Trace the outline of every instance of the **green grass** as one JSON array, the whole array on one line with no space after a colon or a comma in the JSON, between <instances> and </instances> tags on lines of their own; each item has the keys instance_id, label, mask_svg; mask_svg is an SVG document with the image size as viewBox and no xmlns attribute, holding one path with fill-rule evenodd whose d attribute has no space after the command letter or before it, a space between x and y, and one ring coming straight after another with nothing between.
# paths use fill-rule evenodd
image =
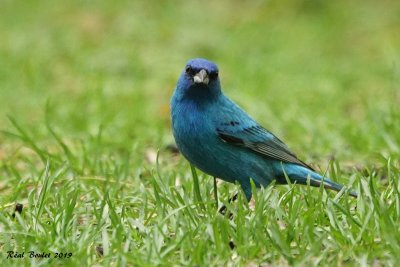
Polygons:
<instances>
[{"instance_id":1,"label":"green grass","mask_svg":"<svg viewBox=\"0 0 400 267\"><path fill-rule=\"evenodd\" d=\"M0 256L2 261L11 266L30 265L199 266L274 266L278 265L395 266L400 263L400 87L400 40L399 36L400 4L396 2L349 1L216 1L212 2L170 1L121 1L117 4L106 1L44 1L2 1L0 11ZM167 147L174 142L169 125L169 100L177 79L187 60L194 57L207 57L218 63L224 91L266 127L282 138L300 157L331 177L359 192L359 199L304 186L273 186L258 190L249 205L241 193L237 201L228 204L228 199L241 189L234 185L218 182L218 206L225 204L234 217L223 216L216 211L213 178L198 171L194 172L183 158ZM69 259L6 259L9 250L20 252L72 252ZM24 204L22 213L13 215L16 203Z\"/></svg>"}]
</instances>

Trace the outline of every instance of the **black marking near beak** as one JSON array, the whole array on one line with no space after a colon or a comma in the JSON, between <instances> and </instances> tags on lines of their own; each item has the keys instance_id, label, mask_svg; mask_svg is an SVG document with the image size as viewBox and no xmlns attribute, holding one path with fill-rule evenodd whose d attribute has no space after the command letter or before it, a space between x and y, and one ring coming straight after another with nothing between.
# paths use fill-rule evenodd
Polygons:
<instances>
[{"instance_id":1,"label":"black marking near beak","mask_svg":"<svg viewBox=\"0 0 400 267\"><path fill-rule=\"evenodd\" d=\"M195 74L193 78L194 82L195 83L199 84L200 83L204 83L202 84L208 85L209 81L209 78L207 73L206 70L202 69L196 74Z\"/></svg>"}]
</instances>

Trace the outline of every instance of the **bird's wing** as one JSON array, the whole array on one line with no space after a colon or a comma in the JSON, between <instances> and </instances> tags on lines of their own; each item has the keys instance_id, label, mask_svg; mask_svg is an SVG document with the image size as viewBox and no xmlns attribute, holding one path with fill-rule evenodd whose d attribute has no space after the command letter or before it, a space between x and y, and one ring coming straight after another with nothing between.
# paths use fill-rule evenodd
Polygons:
<instances>
[{"instance_id":1,"label":"bird's wing","mask_svg":"<svg viewBox=\"0 0 400 267\"><path fill-rule=\"evenodd\" d=\"M254 122L249 125L244 126L239 122L233 121L229 121L224 123L220 123L216 130L219 137L224 142L248 148L253 151L270 158L285 162L297 164L313 170L313 168L297 158L297 156L278 138L266 129Z\"/></svg>"}]
</instances>

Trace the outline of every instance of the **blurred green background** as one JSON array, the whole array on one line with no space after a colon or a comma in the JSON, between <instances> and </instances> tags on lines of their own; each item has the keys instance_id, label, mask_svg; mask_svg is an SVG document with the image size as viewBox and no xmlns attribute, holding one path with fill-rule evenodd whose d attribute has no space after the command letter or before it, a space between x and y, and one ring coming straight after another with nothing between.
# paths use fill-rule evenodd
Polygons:
<instances>
[{"instance_id":1,"label":"blurred green background","mask_svg":"<svg viewBox=\"0 0 400 267\"><path fill-rule=\"evenodd\" d=\"M0 135L0 231L0 250L30 248L43 251L52 248L75 253L69 264L81 265L129 263L138 266L171 264L219 266L230 262L243 264L272 262L282 265L289 263L353 264L357 266L362 263L396 265L399 235L398 185L400 146L400 1L322 1L300 0L274 1L26 1L0 0ZM217 214L212 204L212 181L200 173L202 194L208 202L208 214L198 208L192 195L192 182L188 162L164 149L174 142L170 129L169 100L179 75L188 59L204 56L218 64L225 94L237 102L260 123L283 139L300 158L325 170L332 158L337 165L328 174L345 184L356 179L355 188L364 188L364 195L355 209L344 197L338 203L347 207L340 209L328 201L320 201L317 189L308 195L303 187L286 195L287 187L277 187L261 195L266 199L256 211L241 209L243 202L236 203L232 210L239 213L234 222ZM16 202L25 206L18 224L11 215ZM221 199L228 199L235 187L222 184L219 189ZM101 244L105 258L95 254ZM160 150L160 165L156 166L155 155ZM382 193L373 196L375 182ZM244 230L252 227L259 229L258 233ZM238 247L231 250L231 237ZM25 259L24 263L29 266L33 261Z\"/></svg>"},{"instance_id":2,"label":"blurred green background","mask_svg":"<svg viewBox=\"0 0 400 267\"><path fill-rule=\"evenodd\" d=\"M54 125L63 131L63 136L72 140L89 132L94 132L103 124L105 133L111 140L123 142L135 138L157 148L163 143L172 141L169 129L169 99L181 70L189 58L204 57L219 63L224 91L267 127L287 141L294 150L327 155L331 153L350 158L359 157L363 158L374 152L399 152L399 125L385 125L384 119L390 116L399 117L400 92L399 88L400 18L400 4L396 1L245 1L117 1L2 1L0 11L0 124L4 130L11 126L4 114L9 114L29 126L37 138L46 137L43 125L46 102ZM396 136L386 132L385 127L397 127Z\"/></svg>"}]
</instances>

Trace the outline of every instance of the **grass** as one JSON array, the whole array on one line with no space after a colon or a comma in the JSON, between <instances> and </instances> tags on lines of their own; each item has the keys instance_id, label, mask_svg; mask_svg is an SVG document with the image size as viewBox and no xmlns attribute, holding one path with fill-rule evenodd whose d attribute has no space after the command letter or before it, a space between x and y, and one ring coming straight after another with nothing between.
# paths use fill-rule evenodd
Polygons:
<instances>
[{"instance_id":1,"label":"grass","mask_svg":"<svg viewBox=\"0 0 400 267\"><path fill-rule=\"evenodd\" d=\"M400 161L400 74L399 70L400 42L398 32L400 4L390 0L378 5L372 1L334 2L312 1L217 1L210 3L183 1L121 1L117 6L106 1L90 2L75 1L61 2L43 1L3 1L0 11L0 129L0 251L2 260L13 266L27 265L202 266L271 266L302 265L397 266L400 261ZM273 186L258 190L249 205L241 193L237 201L229 203L228 199L236 192L241 192L237 186L218 182L218 205L226 205L233 218L217 213L213 178L192 170L187 162L170 147L173 142L169 124L169 98L186 60L198 56L209 58L218 63L225 93L234 99L267 128L277 134L303 159L329 175L333 179L351 187L361 195L358 199L305 186ZM52 253L73 253L70 258L32 259L27 256L29 251ZM24 259L6 259L9 250L26 253ZM22 213L15 212L16 203L23 204Z\"/></svg>"}]
</instances>

